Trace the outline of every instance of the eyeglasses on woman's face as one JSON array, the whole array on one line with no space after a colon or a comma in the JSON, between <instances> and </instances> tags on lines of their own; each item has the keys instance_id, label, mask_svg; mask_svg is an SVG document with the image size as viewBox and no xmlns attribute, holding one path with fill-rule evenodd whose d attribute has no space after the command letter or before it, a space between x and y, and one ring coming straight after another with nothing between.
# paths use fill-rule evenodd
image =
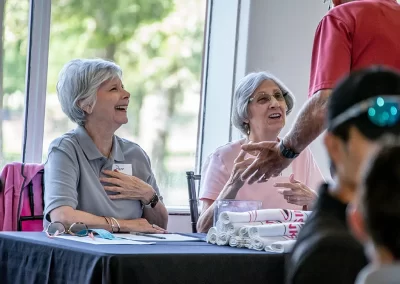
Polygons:
<instances>
[{"instance_id":1,"label":"eyeglasses on woman's face","mask_svg":"<svg viewBox=\"0 0 400 284\"><path fill-rule=\"evenodd\" d=\"M274 99L273 98L277 101L280 102L285 100L285 98L284 98L286 94L284 94L281 92L276 92L272 95L264 92L260 92L254 95L255 96L250 97L249 101L250 103L253 102L259 104L265 104L270 102Z\"/></svg>"}]
</instances>

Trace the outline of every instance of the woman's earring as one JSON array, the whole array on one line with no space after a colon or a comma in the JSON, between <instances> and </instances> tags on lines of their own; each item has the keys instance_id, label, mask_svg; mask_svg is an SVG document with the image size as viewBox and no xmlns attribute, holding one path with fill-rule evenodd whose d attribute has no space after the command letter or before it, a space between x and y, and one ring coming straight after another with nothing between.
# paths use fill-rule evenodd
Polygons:
<instances>
[{"instance_id":1,"label":"woman's earring","mask_svg":"<svg viewBox=\"0 0 400 284\"><path fill-rule=\"evenodd\" d=\"M250 128L248 123L244 123L244 127L246 131L247 135L251 134L250 133Z\"/></svg>"}]
</instances>

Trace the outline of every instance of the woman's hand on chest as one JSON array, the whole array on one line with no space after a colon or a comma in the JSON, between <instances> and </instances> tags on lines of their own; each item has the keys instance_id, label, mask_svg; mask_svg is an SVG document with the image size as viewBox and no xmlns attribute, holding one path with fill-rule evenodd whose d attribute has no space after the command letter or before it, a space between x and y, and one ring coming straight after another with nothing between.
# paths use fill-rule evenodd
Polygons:
<instances>
[{"instance_id":1,"label":"woman's hand on chest","mask_svg":"<svg viewBox=\"0 0 400 284\"><path fill-rule=\"evenodd\" d=\"M139 178L132 176L116 171L104 170L103 173L110 177L100 177L100 181L115 185L104 186L104 190L115 192L118 194L113 195L109 195L109 199L126 199L139 200L145 204L149 203L155 192L151 185L150 185Z\"/></svg>"}]
</instances>

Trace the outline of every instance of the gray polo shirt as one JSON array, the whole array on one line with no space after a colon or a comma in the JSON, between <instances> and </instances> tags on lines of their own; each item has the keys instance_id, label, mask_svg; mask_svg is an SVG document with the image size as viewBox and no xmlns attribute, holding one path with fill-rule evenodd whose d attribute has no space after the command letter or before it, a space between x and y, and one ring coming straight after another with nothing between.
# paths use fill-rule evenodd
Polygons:
<instances>
[{"instance_id":1,"label":"gray polo shirt","mask_svg":"<svg viewBox=\"0 0 400 284\"><path fill-rule=\"evenodd\" d=\"M140 201L134 200L111 200L108 196L111 192L107 193L104 188L98 177L105 175L101 171L105 169L112 170L113 164L124 165L128 168L132 167L132 175L138 177L152 186L156 192L160 194L155 178L152 172L149 158L143 149L134 143L114 135L111 154L108 159L102 155L84 128L80 126L54 140L49 146L48 157L45 167L45 188L44 192L45 212L45 227L50 219L49 213L54 209L61 206L67 206L99 216L109 216L121 219L133 219L140 218L143 214Z\"/></svg>"}]
</instances>

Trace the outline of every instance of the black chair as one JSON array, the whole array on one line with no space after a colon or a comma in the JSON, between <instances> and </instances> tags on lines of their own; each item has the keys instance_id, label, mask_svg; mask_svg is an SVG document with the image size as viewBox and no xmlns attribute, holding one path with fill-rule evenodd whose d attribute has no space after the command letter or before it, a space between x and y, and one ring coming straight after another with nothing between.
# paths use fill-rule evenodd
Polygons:
<instances>
[{"instance_id":1,"label":"black chair","mask_svg":"<svg viewBox=\"0 0 400 284\"><path fill-rule=\"evenodd\" d=\"M197 182L200 183L201 175L195 175L193 171L187 171L186 174L188 185L189 202L190 210L191 221L192 231L193 233L197 233L197 227L196 229L198 219L199 217L198 200L199 190L200 186L199 185L197 191L196 188L195 181L199 181Z\"/></svg>"}]
</instances>

